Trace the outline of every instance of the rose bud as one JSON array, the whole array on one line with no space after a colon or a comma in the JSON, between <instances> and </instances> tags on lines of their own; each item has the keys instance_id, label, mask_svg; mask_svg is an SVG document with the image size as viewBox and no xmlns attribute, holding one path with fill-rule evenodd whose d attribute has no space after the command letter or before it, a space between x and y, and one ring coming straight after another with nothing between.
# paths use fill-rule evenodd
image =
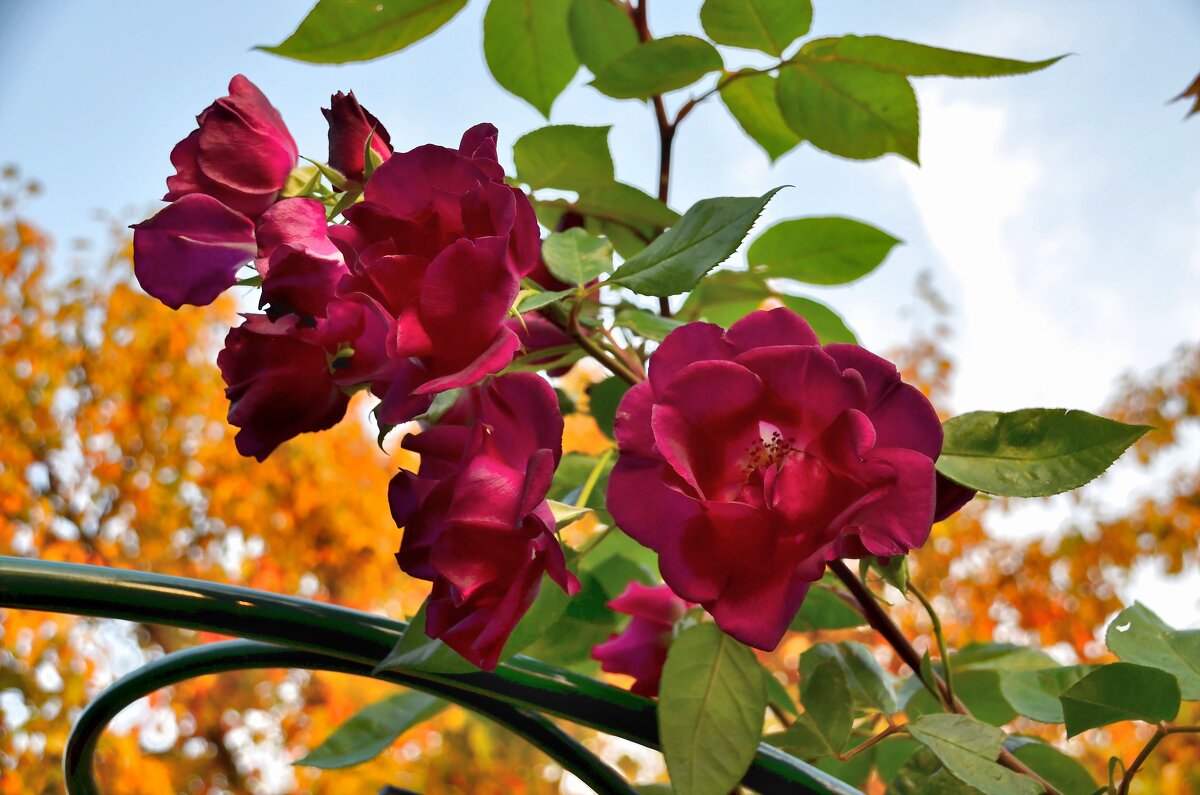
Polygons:
<instances>
[{"instance_id":1,"label":"rose bud","mask_svg":"<svg viewBox=\"0 0 1200 795\"><path fill-rule=\"evenodd\" d=\"M167 179L168 191L163 200L173 201L188 195L200 193L214 197L227 206L255 219L272 205L298 161L298 149L280 115L258 88L243 75L236 75L229 84L229 95L217 100L197 117L199 127L173 148L170 159L178 172Z\"/></svg>"},{"instance_id":2,"label":"rose bud","mask_svg":"<svg viewBox=\"0 0 1200 795\"><path fill-rule=\"evenodd\" d=\"M392 154L389 134L382 124L359 104L352 91L347 94L338 92L331 97L331 108L321 110L329 125L328 137L329 151L328 164L353 183L361 184L364 178L365 160L368 138L371 150L381 162L388 160ZM336 190L345 190L347 185L333 185Z\"/></svg>"},{"instance_id":3,"label":"rose bud","mask_svg":"<svg viewBox=\"0 0 1200 795\"><path fill-rule=\"evenodd\" d=\"M639 542L657 551L663 578L678 596L704 606L724 632L753 647L772 650L783 636L811 584L821 577L828 558L904 554L927 539L935 512L935 469L943 435L935 410L920 391L902 382L894 365L856 345L822 345L804 320L786 308L752 313L725 331L712 324L690 323L672 332L650 358L649 380L630 389L618 407L614 432L621 452L609 482L608 507L617 525Z\"/></svg>"},{"instance_id":4,"label":"rose bud","mask_svg":"<svg viewBox=\"0 0 1200 795\"><path fill-rule=\"evenodd\" d=\"M467 390L436 424L419 434L406 436L401 446L420 455L419 472L400 471L393 480L388 494L394 520L405 531L397 558L402 570L412 576L434 582L426 613L426 631L431 638L438 638L475 665L488 671L495 668L507 639L539 593L544 573L570 594L580 586L567 570L546 495L561 454L562 421L555 393L546 381L531 373L512 373Z\"/></svg>"},{"instance_id":5,"label":"rose bud","mask_svg":"<svg viewBox=\"0 0 1200 795\"><path fill-rule=\"evenodd\" d=\"M591 656L600 662L603 671L629 675L635 678L631 691L643 696L654 697L658 695L662 671L673 636L674 625L682 618L691 605L677 596L665 585L653 587L632 580L621 595L606 604L614 611L632 616L632 620L621 633L614 634L606 641L593 647Z\"/></svg>"}]
</instances>

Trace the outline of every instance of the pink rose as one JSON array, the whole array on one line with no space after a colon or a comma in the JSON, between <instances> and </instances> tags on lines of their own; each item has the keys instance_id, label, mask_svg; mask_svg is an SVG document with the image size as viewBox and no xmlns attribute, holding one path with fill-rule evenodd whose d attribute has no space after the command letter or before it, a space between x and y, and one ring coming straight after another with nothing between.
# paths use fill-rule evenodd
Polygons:
<instances>
[{"instance_id":1,"label":"pink rose","mask_svg":"<svg viewBox=\"0 0 1200 795\"><path fill-rule=\"evenodd\" d=\"M214 197L227 206L255 219L272 205L298 161L298 149L280 115L258 88L243 75L236 75L229 84L229 95L217 100L197 116L198 128L176 146L171 154L171 161L178 172L167 180L168 191L163 200L174 201L188 195L200 193Z\"/></svg>"},{"instance_id":2,"label":"pink rose","mask_svg":"<svg viewBox=\"0 0 1200 795\"><path fill-rule=\"evenodd\" d=\"M788 309L754 312L726 331L712 324L691 323L671 333L650 359L649 380L630 389L618 408L615 430L621 454L610 479L607 504L617 524L634 539L658 552L663 579L680 597L703 605L724 632L756 648L773 649L782 637L812 582L820 578L829 558L904 554L927 539L935 510L935 464L943 439L935 411L920 391L902 382L894 366L857 345L822 345L803 319Z\"/></svg>"},{"instance_id":3,"label":"pink rose","mask_svg":"<svg viewBox=\"0 0 1200 795\"><path fill-rule=\"evenodd\" d=\"M652 698L658 695L662 671L673 636L674 626L692 605L676 596L667 585L651 587L632 580L621 595L606 604L615 611L633 617L623 632L613 635L606 641L593 647L591 656L600 662L603 671L626 674L636 678L630 691Z\"/></svg>"},{"instance_id":4,"label":"pink rose","mask_svg":"<svg viewBox=\"0 0 1200 795\"><path fill-rule=\"evenodd\" d=\"M365 159L368 137L373 152L384 162L392 155L389 133L373 115L360 105L351 90L349 94L338 92L331 97L331 108L322 110L329 126L328 138L329 144L328 164L353 183L361 184L364 177ZM345 190L348 186L336 184L335 189Z\"/></svg>"},{"instance_id":5,"label":"pink rose","mask_svg":"<svg viewBox=\"0 0 1200 795\"><path fill-rule=\"evenodd\" d=\"M419 434L406 436L402 446L421 455L419 472L400 471L392 481L389 497L393 518L404 533L397 560L406 574L434 582L425 618L428 636L438 638L481 669L494 670L507 638L537 596L544 573L570 594L579 588L576 578L567 572L546 495L561 454L562 421L554 391L545 380L531 373L513 373L469 389L434 426Z\"/></svg>"}]
</instances>

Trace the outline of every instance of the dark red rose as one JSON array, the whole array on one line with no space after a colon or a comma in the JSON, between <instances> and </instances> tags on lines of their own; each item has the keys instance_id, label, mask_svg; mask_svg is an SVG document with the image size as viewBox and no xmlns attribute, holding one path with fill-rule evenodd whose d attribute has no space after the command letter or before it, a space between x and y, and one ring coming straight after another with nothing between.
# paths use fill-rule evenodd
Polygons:
<instances>
[{"instance_id":1,"label":"dark red rose","mask_svg":"<svg viewBox=\"0 0 1200 795\"><path fill-rule=\"evenodd\" d=\"M756 648L773 649L782 637L812 582L820 578L828 558L904 554L927 539L935 510L935 463L943 438L935 411L920 391L902 382L894 366L857 345L822 345L806 323L787 308L752 313L725 331L712 324L691 323L671 333L650 359L649 380L630 389L618 408L615 430L621 454L609 482L608 507L619 527L658 553L662 577L680 597L702 604L726 633Z\"/></svg>"},{"instance_id":2,"label":"dark red rose","mask_svg":"<svg viewBox=\"0 0 1200 795\"><path fill-rule=\"evenodd\" d=\"M520 279L536 265L539 249L538 226L526 195L503 183L503 171L495 159L495 127L482 125L466 132L459 150L430 145L396 154L374 172L364 190L364 200L345 211L349 224L330 228L330 235L345 257L349 272L338 287L341 295L359 292L374 298L395 320L388 351L403 369L383 392L378 384L371 387L384 398L379 413L382 422L393 424L410 419L435 393L472 384L506 366L519 346L519 339L505 322L519 289Z\"/></svg>"},{"instance_id":3,"label":"dark red rose","mask_svg":"<svg viewBox=\"0 0 1200 795\"><path fill-rule=\"evenodd\" d=\"M677 596L665 585L651 587L632 580L621 595L606 604L614 611L632 616L632 620L621 633L612 635L608 640L594 647L591 656L600 662L603 671L626 674L636 678L630 691L648 697L658 696L662 671L673 636L674 625L682 618L691 605Z\"/></svg>"},{"instance_id":4,"label":"dark red rose","mask_svg":"<svg viewBox=\"0 0 1200 795\"><path fill-rule=\"evenodd\" d=\"M253 222L206 195L190 195L172 203L147 220L133 226L134 269L136 278L147 293L173 309L178 309L185 304L201 306L212 303L222 292L235 284L240 267L250 262L256 250Z\"/></svg>"},{"instance_id":5,"label":"dark red rose","mask_svg":"<svg viewBox=\"0 0 1200 795\"><path fill-rule=\"evenodd\" d=\"M331 96L331 108L321 110L328 123L329 158L328 164L352 182L361 184L364 177L365 157L368 139L372 150L381 161L386 161L392 154L389 134L382 124L369 112L361 106L352 91L347 94L339 92ZM337 190L346 190L346 185L334 185Z\"/></svg>"},{"instance_id":6,"label":"dark red rose","mask_svg":"<svg viewBox=\"0 0 1200 795\"><path fill-rule=\"evenodd\" d=\"M420 454L419 472L400 471L392 481L389 496L393 518L404 533L397 560L406 574L434 582L425 620L428 635L441 640L481 669L492 670L511 632L536 598L544 573L570 594L578 590L578 582L567 572L546 495L561 454L562 421L554 391L545 380L531 373L512 373L467 390L437 424L420 434L406 436L401 446Z\"/></svg>"},{"instance_id":7,"label":"dark red rose","mask_svg":"<svg viewBox=\"0 0 1200 795\"><path fill-rule=\"evenodd\" d=\"M217 361L226 385L226 395L230 402L228 422L240 429L234 439L239 453L262 461L281 443L301 433L327 429L342 419L348 404L348 396L335 384L326 347L315 329L302 328L296 316L285 317L273 322L264 315L247 315L242 325L231 329Z\"/></svg>"},{"instance_id":8,"label":"dark red rose","mask_svg":"<svg viewBox=\"0 0 1200 795\"><path fill-rule=\"evenodd\" d=\"M229 84L229 95L217 100L197 117L199 127L173 149L170 159L178 172L167 180L168 191L163 200L173 201L192 194L208 194L227 206L255 219L272 205L298 160L298 149L280 115L258 88L243 75L236 75Z\"/></svg>"},{"instance_id":9,"label":"dark red rose","mask_svg":"<svg viewBox=\"0 0 1200 795\"><path fill-rule=\"evenodd\" d=\"M260 307L269 307L268 314L273 317L294 313L323 317L340 281L348 273L341 252L328 237L324 206L319 201L303 198L289 198L278 202L260 218L256 228L259 255L255 263L262 280Z\"/></svg>"}]
</instances>

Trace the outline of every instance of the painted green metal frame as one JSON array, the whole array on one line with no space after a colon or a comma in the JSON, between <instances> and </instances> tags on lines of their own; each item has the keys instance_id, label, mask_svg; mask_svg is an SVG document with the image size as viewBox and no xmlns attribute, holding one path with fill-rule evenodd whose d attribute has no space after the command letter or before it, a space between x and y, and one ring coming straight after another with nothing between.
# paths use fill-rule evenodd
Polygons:
<instances>
[{"instance_id":1,"label":"painted green metal frame","mask_svg":"<svg viewBox=\"0 0 1200 795\"><path fill-rule=\"evenodd\" d=\"M529 740L602 795L629 795L633 790L618 774L542 715L557 717L658 750L655 702L576 673L518 655L491 673L445 674L413 670L373 673L374 666L389 652L406 626L403 622L314 601L203 581L143 572L0 556L0 606L112 618L206 630L253 640L204 645L158 659L118 681L86 709L73 730L64 759L70 795L97 795L91 772L91 758L100 732L122 707L154 690L192 677L222 671L284 667L334 670L391 681L448 699L497 722ZM762 743L742 783L764 795L862 795L856 789L775 748Z\"/></svg>"}]
</instances>

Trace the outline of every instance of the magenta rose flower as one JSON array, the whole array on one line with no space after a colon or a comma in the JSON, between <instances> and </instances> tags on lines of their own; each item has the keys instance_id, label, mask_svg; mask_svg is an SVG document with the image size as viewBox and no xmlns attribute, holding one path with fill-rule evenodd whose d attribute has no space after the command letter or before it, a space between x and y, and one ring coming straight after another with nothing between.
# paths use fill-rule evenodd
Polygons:
<instances>
[{"instance_id":1,"label":"magenta rose flower","mask_svg":"<svg viewBox=\"0 0 1200 795\"><path fill-rule=\"evenodd\" d=\"M353 183L361 184L364 178L365 158L368 140L371 148L381 161L386 161L392 154L389 134L382 124L369 112L361 106L352 91L347 94L339 92L331 96L331 108L322 110L329 126L328 138L329 144L328 164ZM337 190L346 190L346 185L334 185Z\"/></svg>"},{"instance_id":2,"label":"magenta rose flower","mask_svg":"<svg viewBox=\"0 0 1200 795\"><path fill-rule=\"evenodd\" d=\"M402 369L383 392L374 384L372 390L383 399L378 416L385 424L403 422L425 408L434 393L471 384L505 367L520 345L517 335L505 322L519 289L520 279L535 267L539 253L539 229L527 196L503 182L503 170L495 158L495 127L480 125L465 132L459 150L430 145L394 155L374 172L364 190L364 200L345 211L349 224L331 227L330 235L344 255L349 273L338 286L341 295L360 292L376 300L396 320L388 351Z\"/></svg>"},{"instance_id":3,"label":"magenta rose flower","mask_svg":"<svg viewBox=\"0 0 1200 795\"><path fill-rule=\"evenodd\" d=\"M386 354L386 336L391 323L380 307L365 295L330 302L327 317L320 320L290 315L274 320L265 315L246 315L243 324L230 330L217 360L230 404L227 421L240 429L234 440L241 455L263 460L281 443L302 433L324 430L336 424L345 415L350 387L387 377L393 365Z\"/></svg>"},{"instance_id":4,"label":"magenta rose flower","mask_svg":"<svg viewBox=\"0 0 1200 795\"><path fill-rule=\"evenodd\" d=\"M240 428L234 440L239 453L262 461L282 442L304 432L324 430L336 424L345 413L349 398L334 383L326 351L314 329L300 328L297 317L291 316L272 322L264 315L248 315L242 325L230 330L217 362L226 385L226 395L230 402L228 417L230 424Z\"/></svg>"},{"instance_id":5,"label":"magenta rose flower","mask_svg":"<svg viewBox=\"0 0 1200 795\"><path fill-rule=\"evenodd\" d=\"M222 292L236 283L238 270L253 259L256 249L254 225L249 219L209 196L197 194L187 196L165 207L149 219L133 226L134 271L142 289L174 310L185 304L201 306L212 303Z\"/></svg>"},{"instance_id":6,"label":"magenta rose flower","mask_svg":"<svg viewBox=\"0 0 1200 795\"><path fill-rule=\"evenodd\" d=\"M272 205L298 161L297 147L281 117L262 92L244 76L238 74L229 83L229 95L217 100L197 116L198 128L173 148L170 159L178 172L167 180L168 191L163 200L174 201L191 194L206 194L244 215L255 219Z\"/></svg>"},{"instance_id":7,"label":"magenta rose flower","mask_svg":"<svg viewBox=\"0 0 1200 795\"><path fill-rule=\"evenodd\" d=\"M639 542L657 551L663 579L680 597L703 605L724 632L753 647L772 650L782 637L812 582L820 578L829 558L904 554L925 542L935 514L935 462L943 440L936 411L920 391L902 382L894 365L856 345L822 345L804 320L786 308L751 313L726 331L712 324L691 323L671 333L650 358L649 380L630 389L618 408L614 431L621 451L608 488L608 507L618 526Z\"/></svg>"},{"instance_id":8,"label":"magenta rose flower","mask_svg":"<svg viewBox=\"0 0 1200 795\"><path fill-rule=\"evenodd\" d=\"M319 317L326 316L326 308L335 295L339 283L348 272L341 252L329 238L324 206L314 199L288 198L277 203L260 218L256 228L258 255L254 265L262 278L260 307L268 307L267 314L273 317L294 313Z\"/></svg>"},{"instance_id":9,"label":"magenta rose flower","mask_svg":"<svg viewBox=\"0 0 1200 795\"><path fill-rule=\"evenodd\" d=\"M546 496L561 454L562 421L554 391L545 380L531 373L512 373L468 390L434 426L419 434L406 436L402 446L420 454L419 472L400 471L390 484L389 499L394 520L404 532L397 560L406 574L434 582L426 613L426 631L431 638L438 638L481 669L494 669L508 637L537 596L544 573L570 594L578 590L578 582L567 570Z\"/></svg>"},{"instance_id":10,"label":"magenta rose flower","mask_svg":"<svg viewBox=\"0 0 1200 795\"><path fill-rule=\"evenodd\" d=\"M606 604L615 611L633 617L624 630L593 648L591 656L600 662L603 671L629 675L635 678L631 691L643 696L654 697L658 695L662 671L673 636L674 626L692 605L676 596L667 585L651 587L632 580L621 595Z\"/></svg>"}]
</instances>

